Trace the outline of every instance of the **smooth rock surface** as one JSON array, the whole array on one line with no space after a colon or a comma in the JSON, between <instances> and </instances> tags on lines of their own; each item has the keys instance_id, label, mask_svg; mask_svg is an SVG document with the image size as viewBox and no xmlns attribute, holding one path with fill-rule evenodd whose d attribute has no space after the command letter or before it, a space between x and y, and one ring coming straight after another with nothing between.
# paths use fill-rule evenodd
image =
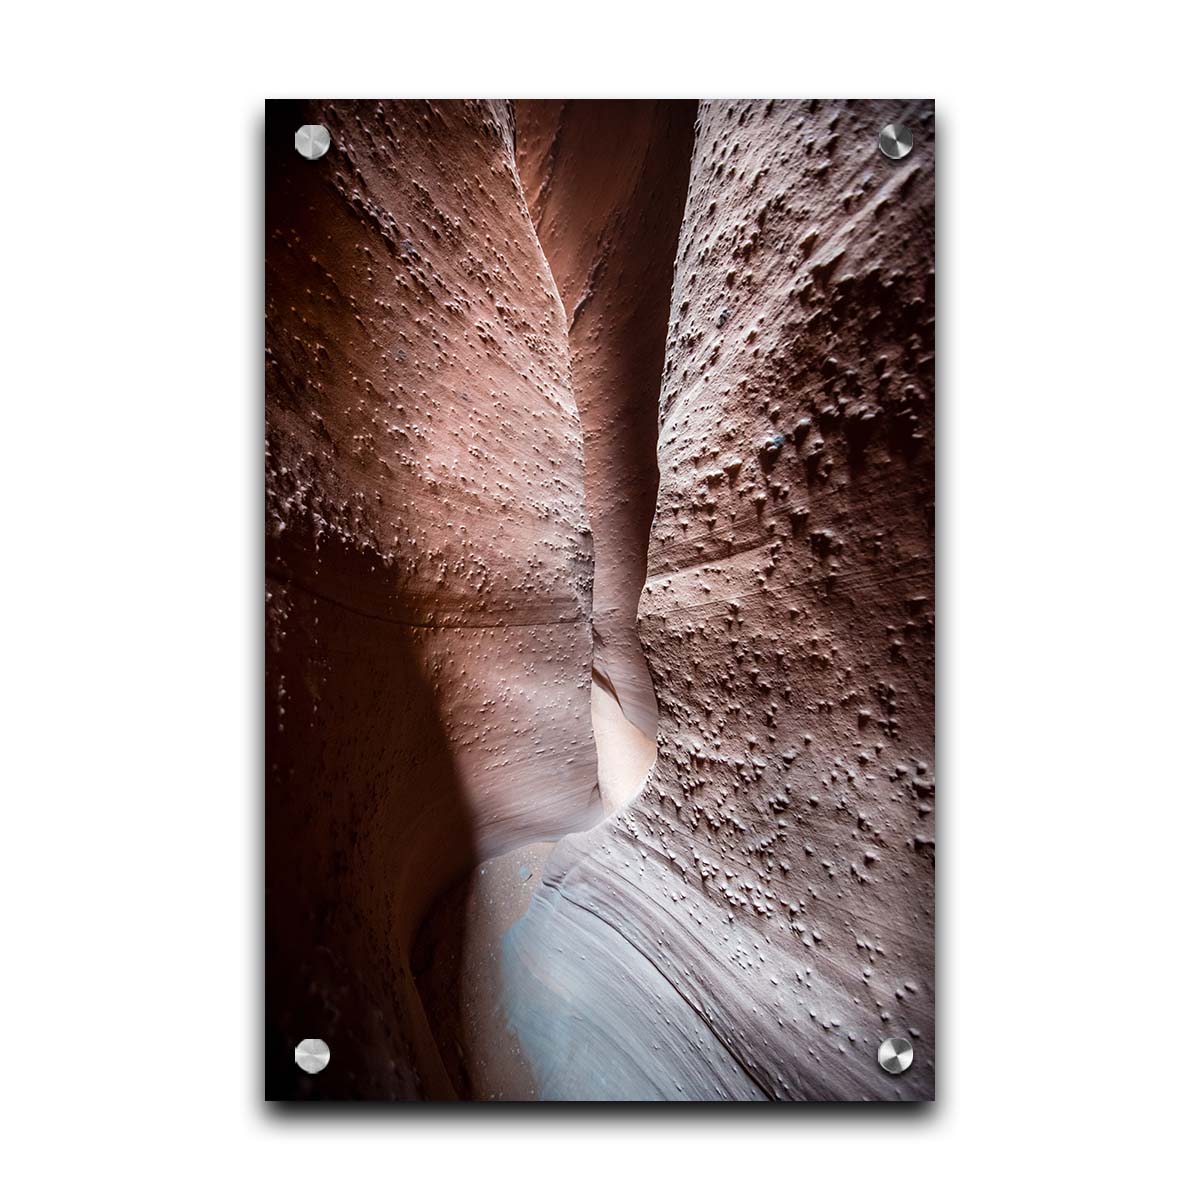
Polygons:
<instances>
[{"instance_id":1,"label":"smooth rock surface","mask_svg":"<svg viewBox=\"0 0 1200 1200\"><path fill-rule=\"evenodd\" d=\"M663 362L673 267L688 180L696 101L549 100L516 102L517 160L531 215L567 314L573 389L584 432L585 491L594 547L593 666L597 683L616 698L626 718L648 738L655 738L658 709L636 630L637 605L645 577L646 553L657 488L657 403Z\"/></svg>"}]
</instances>

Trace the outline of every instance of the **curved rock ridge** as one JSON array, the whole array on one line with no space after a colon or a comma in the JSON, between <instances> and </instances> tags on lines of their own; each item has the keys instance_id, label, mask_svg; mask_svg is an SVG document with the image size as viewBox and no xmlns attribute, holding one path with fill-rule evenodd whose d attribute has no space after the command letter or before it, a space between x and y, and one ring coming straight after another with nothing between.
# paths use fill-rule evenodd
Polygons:
<instances>
[{"instance_id":1,"label":"curved rock ridge","mask_svg":"<svg viewBox=\"0 0 1200 1200\"><path fill-rule=\"evenodd\" d=\"M565 315L526 208L514 158L512 110L507 102L274 102L268 105L267 284L267 1084L270 1097L443 1098L455 1096L413 981L408 952L416 927L436 897L479 860L595 823L600 814L589 712L592 553L583 492L582 433L571 391ZM291 1065L291 1046L308 1036L322 1036L334 1051L330 1069L309 1078ZM325 124L333 142L326 157L306 161L292 148L294 130L304 123Z\"/></svg>"},{"instance_id":2,"label":"curved rock ridge","mask_svg":"<svg viewBox=\"0 0 1200 1200\"><path fill-rule=\"evenodd\" d=\"M933 1098L933 103L712 101L701 103L673 288L659 411L658 460L661 476L638 623L659 707L658 759L643 791L628 809L556 845L525 916L505 936L505 1006L542 1099L916 1100ZM916 132L916 150L899 163L882 158L875 143L882 125L899 119ZM917 1051L909 1072L889 1077L875 1062L881 1039L905 1035Z\"/></svg>"}]
</instances>

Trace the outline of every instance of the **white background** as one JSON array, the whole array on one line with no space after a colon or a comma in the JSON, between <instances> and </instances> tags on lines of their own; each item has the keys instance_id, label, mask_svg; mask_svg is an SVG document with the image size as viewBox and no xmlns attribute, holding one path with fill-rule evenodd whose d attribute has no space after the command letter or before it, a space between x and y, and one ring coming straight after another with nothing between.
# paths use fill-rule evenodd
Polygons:
<instances>
[{"instance_id":1,"label":"white background","mask_svg":"<svg viewBox=\"0 0 1200 1200\"><path fill-rule=\"evenodd\" d=\"M855 1196L1179 1194L1194 1175L1197 827L1197 128L1194 40L1181 4L832 5L563 3L543 4L23 5L6 13L2 77L3 581L3 1079L5 1192L14 1196L405 1195ZM261 883L261 103L263 96L458 95L935 96L938 103L939 1071L937 1104L916 1108L390 1108L287 1120L259 1102Z\"/></svg>"}]
</instances>

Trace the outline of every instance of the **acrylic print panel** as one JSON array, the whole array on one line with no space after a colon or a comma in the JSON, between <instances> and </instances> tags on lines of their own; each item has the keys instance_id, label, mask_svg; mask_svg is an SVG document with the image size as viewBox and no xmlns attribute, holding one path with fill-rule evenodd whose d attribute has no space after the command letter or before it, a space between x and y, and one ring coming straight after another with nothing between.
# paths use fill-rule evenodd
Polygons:
<instances>
[{"instance_id":1,"label":"acrylic print panel","mask_svg":"<svg viewBox=\"0 0 1200 1200\"><path fill-rule=\"evenodd\" d=\"M404 101L269 102L267 109L266 332L266 1081L270 1099L792 1101L913 1101L933 1098L933 254L934 124L930 101Z\"/></svg>"}]
</instances>

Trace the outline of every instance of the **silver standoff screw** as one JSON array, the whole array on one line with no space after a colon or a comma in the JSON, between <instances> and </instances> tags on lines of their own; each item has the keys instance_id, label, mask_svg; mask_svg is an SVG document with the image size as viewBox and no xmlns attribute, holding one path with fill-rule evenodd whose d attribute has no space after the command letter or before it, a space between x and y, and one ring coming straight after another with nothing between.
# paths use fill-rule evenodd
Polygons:
<instances>
[{"instance_id":1,"label":"silver standoff screw","mask_svg":"<svg viewBox=\"0 0 1200 1200\"><path fill-rule=\"evenodd\" d=\"M294 140L295 148L304 158L311 160L319 159L328 151L331 141L328 130L322 125L303 125L296 131Z\"/></svg>"},{"instance_id":2,"label":"silver standoff screw","mask_svg":"<svg viewBox=\"0 0 1200 1200\"><path fill-rule=\"evenodd\" d=\"M910 129L902 124L893 123L885 126L881 131L879 137L879 147L881 152L890 159L895 160L903 159L912 151L914 143L913 135Z\"/></svg>"},{"instance_id":3,"label":"silver standoff screw","mask_svg":"<svg viewBox=\"0 0 1200 1200\"><path fill-rule=\"evenodd\" d=\"M296 1047L294 1056L296 1064L306 1073L315 1074L323 1070L330 1061L330 1050L327 1044L321 1039L304 1039Z\"/></svg>"},{"instance_id":4,"label":"silver standoff screw","mask_svg":"<svg viewBox=\"0 0 1200 1200\"><path fill-rule=\"evenodd\" d=\"M895 1075L902 1073L911 1066L914 1055L913 1047L907 1039L901 1038L887 1038L880 1045L877 1056L879 1064L887 1073Z\"/></svg>"}]
</instances>

